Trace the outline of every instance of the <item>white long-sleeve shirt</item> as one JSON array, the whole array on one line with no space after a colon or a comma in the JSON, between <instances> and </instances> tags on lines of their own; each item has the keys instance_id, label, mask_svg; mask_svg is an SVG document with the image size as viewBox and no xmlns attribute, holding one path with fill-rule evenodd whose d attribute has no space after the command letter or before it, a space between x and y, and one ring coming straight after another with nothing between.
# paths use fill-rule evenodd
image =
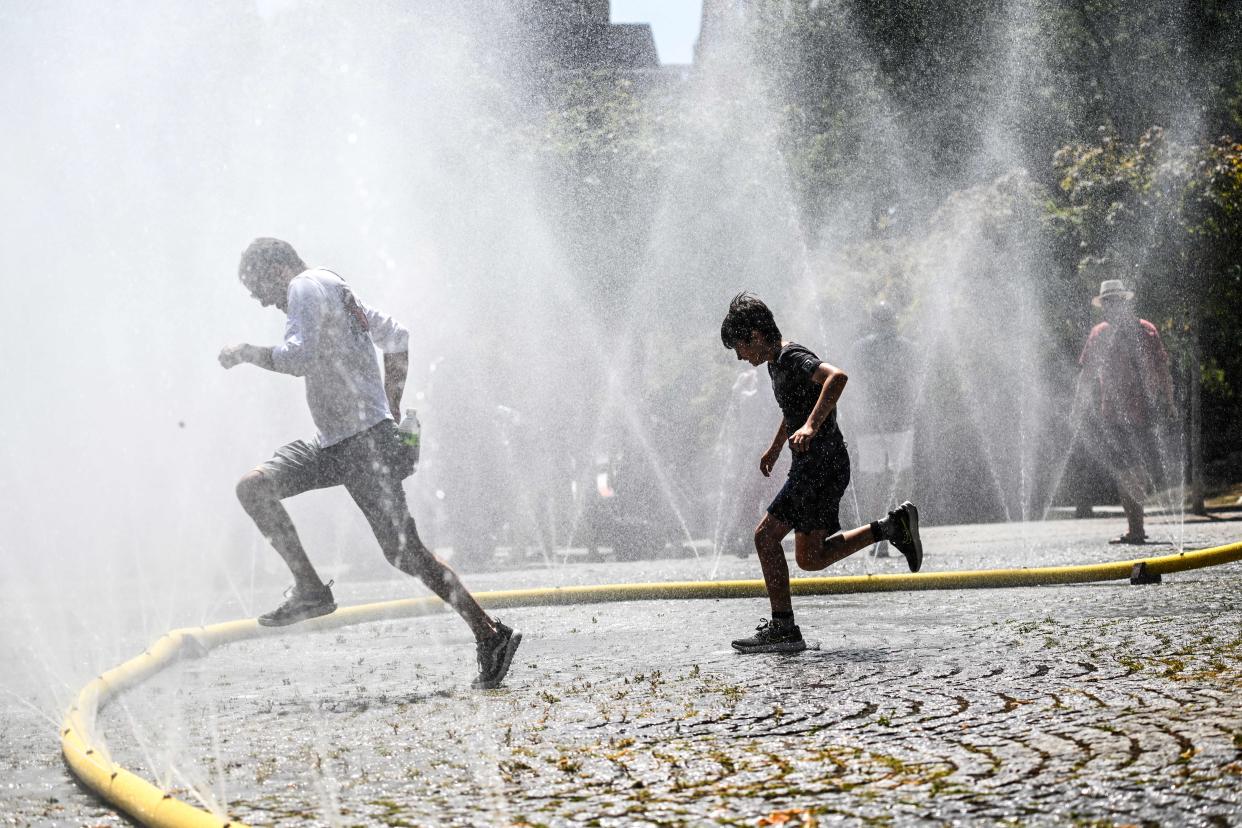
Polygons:
<instances>
[{"instance_id":1,"label":"white long-sleeve shirt","mask_svg":"<svg viewBox=\"0 0 1242 828\"><path fill-rule=\"evenodd\" d=\"M318 434L319 445L326 448L392 417L375 348L389 354L408 350L408 331L392 318L357 301L346 282L330 270L317 268L304 271L291 281L288 289L287 324L283 343L272 350L272 364L277 371L305 378L307 400Z\"/></svg>"}]
</instances>

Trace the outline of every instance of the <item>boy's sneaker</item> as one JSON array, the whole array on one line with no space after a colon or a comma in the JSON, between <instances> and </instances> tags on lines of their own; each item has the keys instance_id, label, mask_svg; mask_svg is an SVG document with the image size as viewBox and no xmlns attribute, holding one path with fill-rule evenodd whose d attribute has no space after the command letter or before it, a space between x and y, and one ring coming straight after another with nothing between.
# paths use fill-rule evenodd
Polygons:
<instances>
[{"instance_id":1,"label":"boy's sneaker","mask_svg":"<svg viewBox=\"0 0 1242 828\"><path fill-rule=\"evenodd\" d=\"M907 501L889 513L889 521L893 534L890 540L893 546L905 556L911 572L918 572L921 567L923 555L918 523L918 509L913 503Z\"/></svg>"},{"instance_id":2,"label":"boy's sneaker","mask_svg":"<svg viewBox=\"0 0 1242 828\"><path fill-rule=\"evenodd\" d=\"M316 590L298 588L296 584L285 592L287 600L278 608L257 618L259 625L271 627L285 626L333 612L337 608L331 590L333 581Z\"/></svg>"},{"instance_id":3,"label":"boy's sneaker","mask_svg":"<svg viewBox=\"0 0 1242 828\"><path fill-rule=\"evenodd\" d=\"M801 635L799 627L791 621L784 622L773 619L764 619L756 629L756 634L749 638L732 641L732 647L740 653L795 652L806 650L806 645Z\"/></svg>"},{"instance_id":4,"label":"boy's sneaker","mask_svg":"<svg viewBox=\"0 0 1242 828\"><path fill-rule=\"evenodd\" d=\"M522 639L522 635L500 622L496 622L497 632L486 639L477 642L477 660L480 673L472 683L474 689L492 689L498 687L508 672L512 659Z\"/></svg>"}]
</instances>

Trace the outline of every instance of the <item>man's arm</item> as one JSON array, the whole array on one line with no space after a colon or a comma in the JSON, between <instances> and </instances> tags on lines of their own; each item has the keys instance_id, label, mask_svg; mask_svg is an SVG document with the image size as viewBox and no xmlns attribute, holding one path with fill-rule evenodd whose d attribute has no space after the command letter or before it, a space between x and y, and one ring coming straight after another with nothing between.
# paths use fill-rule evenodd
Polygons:
<instances>
[{"instance_id":1,"label":"man's arm","mask_svg":"<svg viewBox=\"0 0 1242 828\"><path fill-rule=\"evenodd\" d=\"M1081 368L1076 381L1072 406L1072 414L1081 416L1093 405L1093 383L1087 368Z\"/></svg>"},{"instance_id":2,"label":"man's arm","mask_svg":"<svg viewBox=\"0 0 1242 828\"><path fill-rule=\"evenodd\" d=\"M1072 416L1076 422L1094 408L1097 402L1099 370L1097 352L1098 325L1088 337L1078 361L1080 368L1075 387L1072 411Z\"/></svg>"},{"instance_id":3,"label":"man's arm","mask_svg":"<svg viewBox=\"0 0 1242 828\"><path fill-rule=\"evenodd\" d=\"M392 317L360 301L358 305L366 317L371 341L383 352L384 382L385 393L393 418L400 422L400 405L405 383L408 375L408 331Z\"/></svg>"},{"instance_id":4,"label":"man's arm","mask_svg":"<svg viewBox=\"0 0 1242 828\"><path fill-rule=\"evenodd\" d=\"M304 376L318 347L321 317L323 312L322 297L316 285L308 280L295 280L290 287L285 336L282 344L274 347L268 347L243 344L224 348L217 358L226 369L242 363L250 363L270 371L299 376Z\"/></svg>"},{"instance_id":5,"label":"man's arm","mask_svg":"<svg viewBox=\"0 0 1242 828\"><path fill-rule=\"evenodd\" d=\"M400 404L408 372L408 350L397 353L383 353L384 379L384 387L389 406L395 420L400 420Z\"/></svg>"},{"instance_id":6,"label":"man's arm","mask_svg":"<svg viewBox=\"0 0 1242 828\"><path fill-rule=\"evenodd\" d=\"M272 359L272 349L268 347L257 346L249 344L241 344L226 347L220 352L218 359L222 366L227 369L243 363L250 363L270 371L276 371Z\"/></svg>"},{"instance_id":7,"label":"man's arm","mask_svg":"<svg viewBox=\"0 0 1242 828\"><path fill-rule=\"evenodd\" d=\"M1175 419L1177 415L1172 377L1169 357L1157 330L1152 326L1148 346L1156 383L1162 406L1161 413L1169 420Z\"/></svg>"},{"instance_id":8,"label":"man's arm","mask_svg":"<svg viewBox=\"0 0 1242 828\"><path fill-rule=\"evenodd\" d=\"M790 439L791 446L796 451L805 451L809 446L810 442L836 405L848 380L848 376L838 368L827 363L820 363L811 376L811 380L821 385L821 391L814 407L805 424L794 433Z\"/></svg>"}]
</instances>

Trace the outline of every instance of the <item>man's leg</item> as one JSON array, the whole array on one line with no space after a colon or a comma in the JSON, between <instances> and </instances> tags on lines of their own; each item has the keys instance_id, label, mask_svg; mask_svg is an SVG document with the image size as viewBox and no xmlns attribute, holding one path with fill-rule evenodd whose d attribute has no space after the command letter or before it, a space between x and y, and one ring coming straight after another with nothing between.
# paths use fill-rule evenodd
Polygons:
<instances>
[{"instance_id":1,"label":"man's leg","mask_svg":"<svg viewBox=\"0 0 1242 828\"><path fill-rule=\"evenodd\" d=\"M1131 468L1122 471L1117 476L1119 496L1123 510L1126 516L1128 525L1128 537L1133 540L1138 541L1145 538L1145 517L1143 504L1144 492L1141 472L1137 469Z\"/></svg>"},{"instance_id":2,"label":"man's leg","mask_svg":"<svg viewBox=\"0 0 1242 828\"><path fill-rule=\"evenodd\" d=\"M489 617L452 571L422 543L407 504L402 483L400 444L394 422L385 421L342 443L333 455L347 489L366 517L388 561L403 572L418 578L467 622L476 637L476 654L479 671L472 684L475 689L497 688L506 676L522 637L521 633Z\"/></svg>"},{"instance_id":3,"label":"man's leg","mask_svg":"<svg viewBox=\"0 0 1242 828\"><path fill-rule=\"evenodd\" d=\"M514 655L522 639L522 634L489 617L461 582L454 571L436 557L419 538L414 520L409 512L400 478L384 460L383 442L388 441L387 429L383 424L370 432L371 442L360 462L357 456L347 459L351 469L345 485L366 517L388 561L403 572L418 578L467 622L475 636L479 672L471 686L478 689L491 689L499 686L507 674Z\"/></svg>"},{"instance_id":4,"label":"man's leg","mask_svg":"<svg viewBox=\"0 0 1242 828\"><path fill-rule=\"evenodd\" d=\"M420 579L435 594L455 609L467 623L478 641L496 634L496 625L460 581L456 573L425 546L419 537L414 519L409 512L401 482L395 475L370 470L371 463L365 462L363 473L346 481L346 487L368 521L389 563L404 573Z\"/></svg>"},{"instance_id":5,"label":"man's leg","mask_svg":"<svg viewBox=\"0 0 1242 828\"><path fill-rule=\"evenodd\" d=\"M1145 496L1145 452L1146 444L1142 430L1119 424L1110 432L1108 446L1111 452L1111 465L1119 499L1127 520L1128 530L1126 534L1114 540L1114 543L1142 543L1145 539L1143 500Z\"/></svg>"},{"instance_id":6,"label":"man's leg","mask_svg":"<svg viewBox=\"0 0 1242 828\"><path fill-rule=\"evenodd\" d=\"M330 588L324 585L307 556L289 516L281 503L281 499L312 489L335 485L332 464L315 443L296 441L279 449L271 459L247 474L238 483L236 489L239 500L256 525L285 561L295 580L292 592L282 606L259 617L258 622L265 626L282 626L333 612L336 607Z\"/></svg>"},{"instance_id":7,"label":"man's leg","mask_svg":"<svg viewBox=\"0 0 1242 828\"><path fill-rule=\"evenodd\" d=\"M295 578L295 588L314 590L322 589L324 585L305 552L288 512L284 508L274 485L262 470L257 469L249 472L241 478L236 487L237 496L241 504L259 529L280 555Z\"/></svg>"}]
</instances>

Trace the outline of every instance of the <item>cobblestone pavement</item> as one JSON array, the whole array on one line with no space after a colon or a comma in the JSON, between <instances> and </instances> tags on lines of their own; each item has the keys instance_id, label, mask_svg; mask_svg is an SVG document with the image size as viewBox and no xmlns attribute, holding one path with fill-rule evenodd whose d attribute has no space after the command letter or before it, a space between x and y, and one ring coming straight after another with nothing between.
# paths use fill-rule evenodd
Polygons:
<instances>
[{"instance_id":1,"label":"cobblestone pavement","mask_svg":"<svg viewBox=\"0 0 1242 828\"><path fill-rule=\"evenodd\" d=\"M119 761L188 798L226 805L230 815L258 824L389 825L925 824L1238 825L1242 818L1242 570L1237 565L1172 576L1157 586L1103 585L802 598L796 604L799 622L818 648L788 656L741 656L728 649L728 639L747 633L764 610L763 601L661 601L508 611L501 616L526 633L506 688L472 692L473 650L465 625L448 615L235 644L176 667L109 707L101 724ZM1161 552L1102 547L1107 521L939 529L929 532L929 568L1087 562ZM557 583L695 577L703 562L680 560L637 565L595 564L556 570ZM113 823L83 795L62 794L56 803L25 802L16 822ZM476 589L546 582L548 571L512 570L469 579ZM1242 523L1188 526L1188 546L1235 540ZM402 594L390 583L353 586L345 601L391 598ZM719 562L721 577L758 577L754 558ZM858 559L838 572L897 571L895 563Z\"/></svg>"}]
</instances>

